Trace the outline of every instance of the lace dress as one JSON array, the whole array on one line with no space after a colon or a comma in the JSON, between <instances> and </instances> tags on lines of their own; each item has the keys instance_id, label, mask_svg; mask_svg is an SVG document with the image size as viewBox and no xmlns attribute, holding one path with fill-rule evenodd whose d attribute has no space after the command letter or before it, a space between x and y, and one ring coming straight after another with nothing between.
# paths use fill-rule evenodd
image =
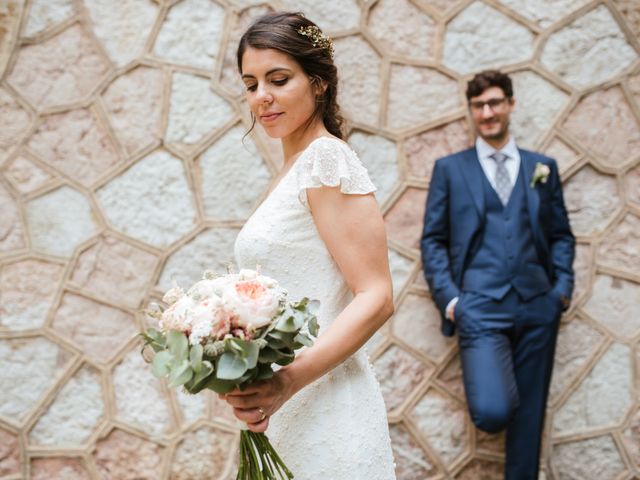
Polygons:
<instances>
[{"instance_id":1,"label":"lace dress","mask_svg":"<svg viewBox=\"0 0 640 480\"><path fill-rule=\"evenodd\" d=\"M236 262L240 267L253 268L259 264L265 274L274 277L286 288L293 299L308 297L320 300L318 316L321 334L352 299L345 280L320 237L313 220L306 198L306 189L339 185L344 194L365 194L376 190L356 154L346 144L333 138L321 137L312 142L247 222L237 237L235 248ZM379 386L364 351L360 350L335 369L300 391L271 417L267 435L297 480L393 480L395 475L385 407Z\"/></svg>"}]
</instances>

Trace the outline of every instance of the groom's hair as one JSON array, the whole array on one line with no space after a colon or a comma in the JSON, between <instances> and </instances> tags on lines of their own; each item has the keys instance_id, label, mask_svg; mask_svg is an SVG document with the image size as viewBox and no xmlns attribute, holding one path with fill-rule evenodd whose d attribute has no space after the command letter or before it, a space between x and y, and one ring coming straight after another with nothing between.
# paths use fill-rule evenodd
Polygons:
<instances>
[{"instance_id":1,"label":"groom's hair","mask_svg":"<svg viewBox=\"0 0 640 480\"><path fill-rule=\"evenodd\" d=\"M513 98L513 88L511 79L508 75L497 70L485 70L475 75L467 84L466 97L468 102L472 98L480 95L489 88L493 87L497 87L501 88L507 98Z\"/></svg>"}]
</instances>

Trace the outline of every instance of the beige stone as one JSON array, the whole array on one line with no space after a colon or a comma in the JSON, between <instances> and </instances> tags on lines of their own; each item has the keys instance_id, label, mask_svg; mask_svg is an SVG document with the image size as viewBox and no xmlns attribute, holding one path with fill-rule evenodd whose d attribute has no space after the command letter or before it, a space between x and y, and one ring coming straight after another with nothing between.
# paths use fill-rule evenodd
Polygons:
<instances>
[{"instance_id":1,"label":"beige stone","mask_svg":"<svg viewBox=\"0 0 640 480\"><path fill-rule=\"evenodd\" d=\"M39 418L29 434L29 444L34 445L64 447L81 447L88 439L105 413L101 380L98 372L91 367L85 366L66 382L53 401Z\"/></svg>"},{"instance_id":2,"label":"beige stone","mask_svg":"<svg viewBox=\"0 0 640 480\"><path fill-rule=\"evenodd\" d=\"M436 25L432 18L408 0L379 0L369 13L368 24L368 29L373 37L379 40L391 53L421 60L428 60L433 59L435 43Z\"/></svg>"},{"instance_id":3,"label":"beige stone","mask_svg":"<svg viewBox=\"0 0 640 480\"><path fill-rule=\"evenodd\" d=\"M465 398L462 369L460 357L457 353L450 361L442 371L438 377L438 379L442 384L446 386L449 391L456 395L459 399Z\"/></svg>"},{"instance_id":4,"label":"beige stone","mask_svg":"<svg viewBox=\"0 0 640 480\"><path fill-rule=\"evenodd\" d=\"M154 438L167 434L173 429L173 421L167 398L164 393L160 380L154 377L151 371L151 365L147 364L140 354L139 348L137 344L113 370L112 379L115 392L115 417L129 424L142 430Z\"/></svg>"},{"instance_id":5,"label":"beige stone","mask_svg":"<svg viewBox=\"0 0 640 480\"><path fill-rule=\"evenodd\" d=\"M0 216L0 252L6 252L26 247L24 227L20 213L19 206L15 199L8 189L0 183L0 205L2 205L2 216Z\"/></svg>"},{"instance_id":6,"label":"beige stone","mask_svg":"<svg viewBox=\"0 0 640 480\"><path fill-rule=\"evenodd\" d=\"M558 165L559 170L561 174L563 173L577 162L580 157L580 154L558 137L554 137L544 151L545 154L550 157L555 159Z\"/></svg>"},{"instance_id":7,"label":"beige stone","mask_svg":"<svg viewBox=\"0 0 640 480\"><path fill-rule=\"evenodd\" d=\"M615 478L624 471L625 466L613 440L608 434L596 437L555 445L552 451L551 461L560 478L568 480L598 480L608 478Z\"/></svg>"},{"instance_id":8,"label":"beige stone","mask_svg":"<svg viewBox=\"0 0 640 480\"><path fill-rule=\"evenodd\" d=\"M431 176L434 164L437 159L470 147L471 143L468 125L466 121L458 120L410 137L404 143L404 150L408 163L411 174L420 177L424 177L428 180Z\"/></svg>"},{"instance_id":9,"label":"beige stone","mask_svg":"<svg viewBox=\"0 0 640 480\"><path fill-rule=\"evenodd\" d=\"M600 332L594 329L578 317L560 326L554 360L554 368L550 388L549 401L552 405L582 371L594 355L597 348L602 344L603 336Z\"/></svg>"},{"instance_id":10,"label":"beige stone","mask_svg":"<svg viewBox=\"0 0 640 480\"><path fill-rule=\"evenodd\" d=\"M481 451L495 453L501 455L505 453L506 432L504 431L494 434L490 434L476 428L476 449Z\"/></svg>"},{"instance_id":11,"label":"beige stone","mask_svg":"<svg viewBox=\"0 0 640 480\"><path fill-rule=\"evenodd\" d=\"M557 21L562 19L572 12L587 4L589 0L501 0L502 3L509 7L515 12L537 23L540 27L547 28Z\"/></svg>"},{"instance_id":12,"label":"beige stone","mask_svg":"<svg viewBox=\"0 0 640 480\"><path fill-rule=\"evenodd\" d=\"M408 248L418 249L420 239L423 229L423 222L424 210L426 203L427 191L423 189L413 188L408 188L401 196L390 210L386 213L385 220L389 238L394 240Z\"/></svg>"},{"instance_id":13,"label":"beige stone","mask_svg":"<svg viewBox=\"0 0 640 480\"><path fill-rule=\"evenodd\" d=\"M640 467L640 410L637 410L631 418L630 423L623 433L623 437L624 444L630 456L633 463L638 467Z\"/></svg>"},{"instance_id":14,"label":"beige stone","mask_svg":"<svg viewBox=\"0 0 640 480\"><path fill-rule=\"evenodd\" d=\"M597 258L598 264L612 268L635 275L640 274L640 219L638 216L628 213L603 240L598 249Z\"/></svg>"},{"instance_id":15,"label":"beige stone","mask_svg":"<svg viewBox=\"0 0 640 480\"><path fill-rule=\"evenodd\" d=\"M87 240L98 232L98 226L87 198L81 193L67 186L64 186L32 200L27 204L27 218L30 230L32 247L38 251L63 257L70 257L76 246Z\"/></svg>"},{"instance_id":16,"label":"beige stone","mask_svg":"<svg viewBox=\"0 0 640 480\"><path fill-rule=\"evenodd\" d=\"M573 266L575 276L574 281L574 289L572 297L572 303L574 304L588 289L591 283L591 275L592 257L591 248L589 245L578 243L575 251L576 253Z\"/></svg>"},{"instance_id":17,"label":"beige stone","mask_svg":"<svg viewBox=\"0 0 640 480\"><path fill-rule=\"evenodd\" d=\"M137 333L137 329L131 314L74 294L66 293L63 297L60 305L53 319L52 326L59 334L79 346L86 356L98 362L105 363L109 361L127 341Z\"/></svg>"},{"instance_id":18,"label":"beige stone","mask_svg":"<svg viewBox=\"0 0 640 480\"><path fill-rule=\"evenodd\" d=\"M640 166L638 166L633 169L629 171L625 177L625 189L627 197L629 201L634 203L640 208Z\"/></svg>"},{"instance_id":19,"label":"beige stone","mask_svg":"<svg viewBox=\"0 0 640 480\"><path fill-rule=\"evenodd\" d=\"M415 357L392 344L374 363L374 369L384 397L386 406L388 412L394 412L402 403L429 374L433 372L433 367L425 364Z\"/></svg>"},{"instance_id":20,"label":"beige stone","mask_svg":"<svg viewBox=\"0 0 640 480\"><path fill-rule=\"evenodd\" d=\"M615 342L598 361L595 366L582 381L578 387L554 415L553 426L555 434L559 435L611 426L622 422L632 404L632 371L630 351L628 347Z\"/></svg>"},{"instance_id":21,"label":"beige stone","mask_svg":"<svg viewBox=\"0 0 640 480\"><path fill-rule=\"evenodd\" d=\"M619 87L614 87L609 89L596 91L583 98L574 109L564 123L564 127L589 149L591 155L596 160L606 166L615 168L625 163L633 153L640 150L640 126L625 99ZM584 121L586 117L590 121Z\"/></svg>"},{"instance_id":22,"label":"beige stone","mask_svg":"<svg viewBox=\"0 0 640 480\"><path fill-rule=\"evenodd\" d=\"M208 218L219 220L243 220L247 218L257 205L259 199L267 188L271 178L271 174L260 156L255 144L250 137L244 138L245 132L243 128L239 126L233 128L206 150L202 154L197 160L200 171L200 189L205 212Z\"/></svg>"},{"instance_id":23,"label":"beige stone","mask_svg":"<svg viewBox=\"0 0 640 480\"><path fill-rule=\"evenodd\" d=\"M394 297L398 297L404 288L409 278L409 276L414 266L414 262L405 256L398 253L390 248L388 254L390 272L391 272Z\"/></svg>"},{"instance_id":24,"label":"beige stone","mask_svg":"<svg viewBox=\"0 0 640 480\"><path fill-rule=\"evenodd\" d=\"M180 407L184 426L185 425L190 425L202 418L206 418L207 399L208 395L206 390L194 395L187 392L181 389L175 389L175 396Z\"/></svg>"},{"instance_id":25,"label":"beige stone","mask_svg":"<svg viewBox=\"0 0 640 480\"><path fill-rule=\"evenodd\" d=\"M162 102L163 76L161 70L145 67L139 67L124 74L113 81L103 95L104 102L112 126L117 136L128 152L133 153L143 149L161 137L160 126Z\"/></svg>"},{"instance_id":26,"label":"beige stone","mask_svg":"<svg viewBox=\"0 0 640 480\"><path fill-rule=\"evenodd\" d=\"M457 480L502 480L504 477L504 466L502 463L480 459L474 459L466 465L454 478Z\"/></svg>"},{"instance_id":27,"label":"beige stone","mask_svg":"<svg viewBox=\"0 0 640 480\"><path fill-rule=\"evenodd\" d=\"M53 177L50 173L39 167L32 161L23 156L19 156L10 163L5 173L6 177L19 192L25 194L52 183Z\"/></svg>"},{"instance_id":28,"label":"beige stone","mask_svg":"<svg viewBox=\"0 0 640 480\"><path fill-rule=\"evenodd\" d=\"M543 65L561 77L571 85L583 88L605 82L620 73L637 59L638 55L627 42L614 17L606 6L600 5L578 18L568 25L553 33L549 38L543 48L540 60Z\"/></svg>"},{"instance_id":29,"label":"beige stone","mask_svg":"<svg viewBox=\"0 0 640 480\"><path fill-rule=\"evenodd\" d=\"M0 4L0 78L4 75L7 64L10 58L18 36L24 3L22 0L6 0Z\"/></svg>"},{"instance_id":30,"label":"beige stone","mask_svg":"<svg viewBox=\"0 0 640 480\"><path fill-rule=\"evenodd\" d=\"M357 0L326 0L323 2L318 2L314 0L281 0L284 10L293 11L301 11L324 31L328 33L335 31L350 29L358 26L361 12Z\"/></svg>"},{"instance_id":31,"label":"beige stone","mask_svg":"<svg viewBox=\"0 0 640 480\"><path fill-rule=\"evenodd\" d=\"M21 458L19 441L17 436L3 429L0 429L0 476L4 477L8 477L12 475L19 475L21 471Z\"/></svg>"},{"instance_id":32,"label":"beige stone","mask_svg":"<svg viewBox=\"0 0 640 480\"><path fill-rule=\"evenodd\" d=\"M108 70L108 64L99 54L97 48L80 26L76 24L42 43L23 46L18 53L16 64L8 77L8 82L35 107L42 108L68 104L86 97L95 89Z\"/></svg>"},{"instance_id":33,"label":"beige stone","mask_svg":"<svg viewBox=\"0 0 640 480\"><path fill-rule=\"evenodd\" d=\"M91 477L83 461L79 458L67 457L37 457L31 459L30 465L31 471L31 480L90 480Z\"/></svg>"},{"instance_id":34,"label":"beige stone","mask_svg":"<svg viewBox=\"0 0 640 480\"><path fill-rule=\"evenodd\" d=\"M0 145L7 146L17 143L20 138L30 126L31 120L29 113L4 89L0 87Z\"/></svg>"},{"instance_id":35,"label":"beige stone","mask_svg":"<svg viewBox=\"0 0 640 480\"><path fill-rule=\"evenodd\" d=\"M420 432L439 456L442 462L449 465L467 450L469 446L469 436L467 418L464 406L452 398L437 391L431 388L417 404L411 412L411 417Z\"/></svg>"},{"instance_id":36,"label":"beige stone","mask_svg":"<svg viewBox=\"0 0 640 480\"><path fill-rule=\"evenodd\" d=\"M607 275L598 275L593 285L591 295L584 306L584 311L610 330L615 335L631 338L637 335L640 330L640 284Z\"/></svg>"},{"instance_id":37,"label":"beige stone","mask_svg":"<svg viewBox=\"0 0 640 480\"><path fill-rule=\"evenodd\" d=\"M97 468L102 479L109 479L160 478L164 452L164 448L155 443L115 428L108 435L97 442L93 454Z\"/></svg>"},{"instance_id":38,"label":"beige stone","mask_svg":"<svg viewBox=\"0 0 640 480\"><path fill-rule=\"evenodd\" d=\"M533 71L520 71L511 75L515 96L517 100L516 108L511 116L511 130L520 148L534 149L539 146L540 141L548 131L552 129L558 115L567 105L570 96Z\"/></svg>"},{"instance_id":39,"label":"beige stone","mask_svg":"<svg viewBox=\"0 0 640 480\"><path fill-rule=\"evenodd\" d=\"M231 29L228 35L228 39L220 74L220 84L234 96L239 96L244 94L246 90L239 74L237 62L237 51L240 39L242 35L256 18L272 10L272 8L266 5L259 5L242 10L233 20L229 20L229 25L231 25Z\"/></svg>"},{"instance_id":40,"label":"beige stone","mask_svg":"<svg viewBox=\"0 0 640 480\"><path fill-rule=\"evenodd\" d=\"M630 31L635 34L637 40L640 39L640 5L634 0L613 0L613 4L617 7L618 12L622 15L624 19L627 23Z\"/></svg>"},{"instance_id":41,"label":"beige stone","mask_svg":"<svg viewBox=\"0 0 640 480\"><path fill-rule=\"evenodd\" d=\"M30 6L28 20L27 20L23 35L30 37L45 31L50 28L61 23L69 18L76 13L76 9L73 0L33 0Z\"/></svg>"},{"instance_id":42,"label":"beige stone","mask_svg":"<svg viewBox=\"0 0 640 480\"><path fill-rule=\"evenodd\" d=\"M573 233L577 235L585 235L594 234L603 230L609 222L613 213L618 209L620 199L615 178L598 172L590 166L585 166L569 179L564 188L564 198Z\"/></svg>"},{"instance_id":43,"label":"beige stone","mask_svg":"<svg viewBox=\"0 0 640 480\"><path fill-rule=\"evenodd\" d=\"M38 157L66 175L88 187L94 183L107 171L118 164L120 160L114 144L107 132L99 123L90 110L86 109L81 109L48 116L28 141L28 146Z\"/></svg>"},{"instance_id":44,"label":"beige stone","mask_svg":"<svg viewBox=\"0 0 640 480\"><path fill-rule=\"evenodd\" d=\"M184 165L179 159L161 149L146 156L120 175L102 187L96 192L98 200L111 224L124 233L157 247L166 247L194 228L196 221L196 212L191 190L188 184Z\"/></svg>"},{"instance_id":45,"label":"beige stone","mask_svg":"<svg viewBox=\"0 0 640 480\"><path fill-rule=\"evenodd\" d=\"M375 195L379 203L383 203L386 200L398 181L399 175L397 161L397 147L395 143L383 136L368 134L360 131L356 131L349 136L349 142L351 146L358 155L367 170L371 180L377 189Z\"/></svg>"},{"instance_id":46,"label":"beige stone","mask_svg":"<svg viewBox=\"0 0 640 480\"><path fill-rule=\"evenodd\" d=\"M387 120L387 125L392 129L411 128L427 122L433 121L460 107L460 100L457 83L452 79L431 68L419 67L397 64L393 64L391 68L390 87Z\"/></svg>"},{"instance_id":47,"label":"beige stone","mask_svg":"<svg viewBox=\"0 0 640 480\"><path fill-rule=\"evenodd\" d=\"M171 469L170 480L189 480L195 478L201 478L209 476L213 472L223 472L231 459L231 455L237 441L237 435L209 427L204 427L186 434L177 447Z\"/></svg>"},{"instance_id":48,"label":"beige stone","mask_svg":"<svg viewBox=\"0 0 640 480\"><path fill-rule=\"evenodd\" d=\"M110 236L103 236L92 246L79 255L71 276L71 281L82 289L108 301L138 309L145 294L148 283L151 279L158 261L157 256Z\"/></svg>"},{"instance_id":49,"label":"beige stone","mask_svg":"<svg viewBox=\"0 0 640 480\"><path fill-rule=\"evenodd\" d=\"M338 101L345 114L355 121L368 125L376 126L379 122L381 88L381 81L379 73L381 69L381 60L379 55L367 41L361 35L355 35L335 40L335 62L338 68L339 76Z\"/></svg>"},{"instance_id":50,"label":"beige stone","mask_svg":"<svg viewBox=\"0 0 640 480\"><path fill-rule=\"evenodd\" d=\"M84 0L84 4L91 20L91 25L96 36L101 42L113 62L118 66L122 66L141 55L144 51L145 44L153 26L158 12L158 7L150 0L120 0L116 2L106 2L99 0Z\"/></svg>"},{"instance_id":51,"label":"beige stone","mask_svg":"<svg viewBox=\"0 0 640 480\"><path fill-rule=\"evenodd\" d=\"M234 112L230 104L211 90L210 81L206 78L184 73L174 73L172 77L172 86L169 111L169 119L166 134L166 141L188 148L200 142L204 136L218 129L233 118Z\"/></svg>"},{"instance_id":52,"label":"beige stone","mask_svg":"<svg viewBox=\"0 0 640 480\"><path fill-rule=\"evenodd\" d=\"M227 265L234 262L234 254L233 250L235 239L240 229L235 228L217 228L207 230L201 233L170 256L167 261L158 282L158 287L165 291L170 288L174 280L185 289L201 279L204 271L210 270L223 275L227 270Z\"/></svg>"},{"instance_id":53,"label":"beige stone","mask_svg":"<svg viewBox=\"0 0 640 480\"><path fill-rule=\"evenodd\" d=\"M441 321L439 311L431 299L422 295L410 294L405 297L400 305L396 307L396 312L392 320L393 330L394 335L435 362L442 361L444 355L451 350L455 343L452 338L444 337L441 333Z\"/></svg>"},{"instance_id":54,"label":"beige stone","mask_svg":"<svg viewBox=\"0 0 640 480\"><path fill-rule=\"evenodd\" d=\"M390 433L393 450L394 459L396 464L396 475L398 479L407 480L424 480L437 474L439 470L435 463L424 450L403 424L394 424L390 426Z\"/></svg>"},{"instance_id":55,"label":"beige stone","mask_svg":"<svg viewBox=\"0 0 640 480\"><path fill-rule=\"evenodd\" d=\"M532 55L534 37L531 31L495 9L479 1L475 1L460 12L447 26L444 41L442 56L443 64L461 74L467 74L489 68L494 68L526 60Z\"/></svg>"},{"instance_id":56,"label":"beige stone","mask_svg":"<svg viewBox=\"0 0 640 480\"><path fill-rule=\"evenodd\" d=\"M0 271L0 328L12 330L19 330L36 328L44 324L45 317L52 303L60 281L62 277L63 268L58 265L41 261L29 260L24 260L3 266Z\"/></svg>"},{"instance_id":57,"label":"beige stone","mask_svg":"<svg viewBox=\"0 0 640 480\"><path fill-rule=\"evenodd\" d=\"M176 4L170 8L154 46L154 53L162 59L175 63L184 64L203 69L212 70L220 49L221 38L224 31L225 9L217 3L211 0L186 0Z\"/></svg>"}]
</instances>

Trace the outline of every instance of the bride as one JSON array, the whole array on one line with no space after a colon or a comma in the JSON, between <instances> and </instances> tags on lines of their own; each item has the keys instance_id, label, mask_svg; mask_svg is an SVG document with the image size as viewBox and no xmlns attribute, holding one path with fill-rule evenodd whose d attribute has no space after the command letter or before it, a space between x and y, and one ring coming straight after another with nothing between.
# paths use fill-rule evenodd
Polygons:
<instances>
[{"instance_id":1,"label":"bride","mask_svg":"<svg viewBox=\"0 0 640 480\"><path fill-rule=\"evenodd\" d=\"M275 187L246 223L235 243L236 264L252 269L257 265L287 288L292 299L306 297L321 300L317 316L321 333L313 346L302 351L291 364L278 370L272 379L222 396L233 408L235 416L256 432L265 432L297 480L395 480L386 413L380 390L362 346L393 313L393 299L384 223L373 193L375 189L358 157L343 140L342 119L337 102L337 71L333 61L333 45L314 23L297 13L271 13L259 18L242 36L236 56L253 118L272 137L281 139L285 162Z\"/></svg>"}]
</instances>

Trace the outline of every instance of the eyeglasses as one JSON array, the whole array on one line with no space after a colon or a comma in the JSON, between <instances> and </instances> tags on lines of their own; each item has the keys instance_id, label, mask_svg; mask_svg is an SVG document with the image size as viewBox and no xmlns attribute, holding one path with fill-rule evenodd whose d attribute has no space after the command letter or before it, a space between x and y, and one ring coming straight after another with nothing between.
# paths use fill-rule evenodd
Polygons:
<instances>
[{"instance_id":1,"label":"eyeglasses","mask_svg":"<svg viewBox=\"0 0 640 480\"><path fill-rule=\"evenodd\" d=\"M475 101L469 102L470 109L476 112L480 112L483 111L485 106L489 106L489 108L493 111L499 110L503 107L505 102L508 98L506 97L499 98L493 98L486 101Z\"/></svg>"}]
</instances>

